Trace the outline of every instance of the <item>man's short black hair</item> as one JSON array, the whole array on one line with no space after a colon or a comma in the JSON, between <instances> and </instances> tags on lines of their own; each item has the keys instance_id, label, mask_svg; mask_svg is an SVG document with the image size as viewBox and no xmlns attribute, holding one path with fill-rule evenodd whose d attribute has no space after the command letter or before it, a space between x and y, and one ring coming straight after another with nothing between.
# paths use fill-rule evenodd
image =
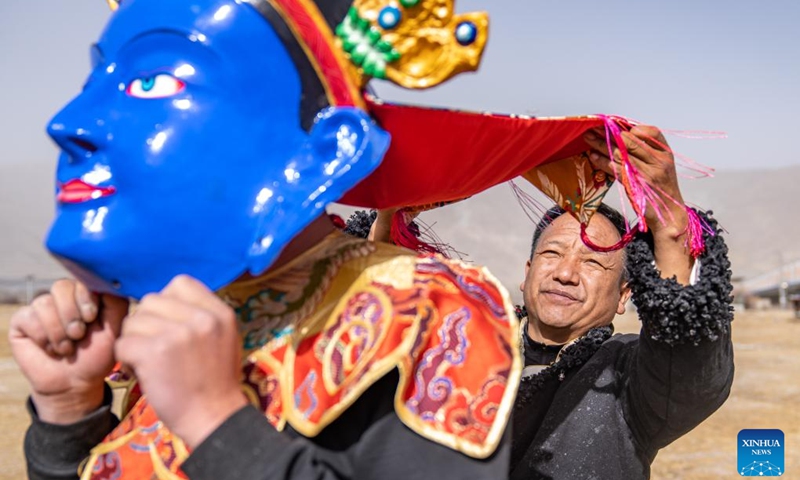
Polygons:
<instances>
[{"instance_id":1,"label":"man's short black hair","mask_svg":"<svg viewBox=\"0 0 800 480\"><path fill-rule=\"evenodd\" d=\"M567 212L561 206L556 205L549 209L542 217L537 225L532 239L530 259L533 259L537 243L545 229L549 226L559 217ZM619 211L603 203L602 202L597 211L597 213L602 215L609 220L616 229L622 238L628 230L628 225L625 219ZM623 270L623 281L627 281L627 265ZM623 255L627 263L627 248L623 248Z\"/></svg>"}]
</instances>

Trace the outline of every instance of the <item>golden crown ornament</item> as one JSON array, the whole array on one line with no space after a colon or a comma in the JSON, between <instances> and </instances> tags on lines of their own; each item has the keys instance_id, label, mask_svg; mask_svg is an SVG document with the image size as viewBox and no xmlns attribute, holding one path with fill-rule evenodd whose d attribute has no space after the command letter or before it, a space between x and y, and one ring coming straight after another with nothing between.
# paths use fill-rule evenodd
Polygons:
<instances>
[{"instance_id":1,"label":"golden crown ornament","mask_svg":"<svg viewBox=\"0 0 800 480\"><path fill-rule=\"evenodd\" d=\"M351 62L358 67L362 86L371 78L386 79L404 88L421 89L435 86L462 72L477 70L487 41L488 33L488 16L484 11L454 15L454 0L355 0L344 20L336 29L336 34L343 50L347 53Z\"/></svg>"}]
</instances>

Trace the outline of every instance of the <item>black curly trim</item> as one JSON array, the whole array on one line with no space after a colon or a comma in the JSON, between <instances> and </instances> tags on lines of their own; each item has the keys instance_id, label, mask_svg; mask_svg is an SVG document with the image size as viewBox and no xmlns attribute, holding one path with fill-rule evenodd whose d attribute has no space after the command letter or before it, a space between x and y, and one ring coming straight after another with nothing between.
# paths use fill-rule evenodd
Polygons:
<instances>
[{"instance_id":1,"label":"black curly trim","mask_svg":"<svg viewBox=\"0 0 800 480\"><path fill-rule=\"evenodd\" d=\"M377 217L377 212L373 210L369 212L360 210L353 213L346 222L344 232L350 235L365 239L368 238L371 227Z\"/></svg>"},{"instance_id":2,"label":"black curly trim","mask_svg":"<svg viewBox=\"0 0 800 480\"><path fill-rule=\"evenodd\" d=\"M515 310L515 313L517 317L518 320L521 320L527 317L528 313L525 305L516 305L514 306Z\"/></svg>"},{"instance_id":3,"label":"black curly trim","mask_svg":"<svg viewBox=\"0 0 800 480\"><path fill-rule=\"evenodd\" d=\"M372 210L370 211L357 211L352 214L347 221L344 230L345 233L361 238L367 239L372 225L377 220L377 211ZM421 235L421 231L419 226L414 220L408 224L409 231L418 239Z\"/></svg>"},{"instance_id":4,"label":"black curly trim","mask_svg":"<svg viewBox=\"0 0 800 480\"><path fill-rule=\"evenodd\" d=\"M613 325L593 328L577 341L564 348L555 362L537 374L521 378L515 409L528 404L547 381L556 377L562 382L569 371L582 365L592 357L597 351L612 335L614 330ZM527 335L526 328L522 328L523 335Z\"/></svg>"},{"instance_id":5,"label":"black curly trim","mask_svg":"<svg viewBox=\"0 0 800 480\"><path fill-rule=\"evenodd\" d=\"M629 257L627 262L634 303L642 320L644 333L653 339L671 346L690 343L696 345L705 339L715 341L723 334L728 332L733 318L731 272L726 246L717 223L711 216L712 212L697 212L717 234L715 235L704 234L705 252L700 258L700 274L696 284L692 286L685 286L678 283L675 278L663 279L654 265L653 242L651 234L639 235L628 247Z\"/></svg>"}]
</instances>

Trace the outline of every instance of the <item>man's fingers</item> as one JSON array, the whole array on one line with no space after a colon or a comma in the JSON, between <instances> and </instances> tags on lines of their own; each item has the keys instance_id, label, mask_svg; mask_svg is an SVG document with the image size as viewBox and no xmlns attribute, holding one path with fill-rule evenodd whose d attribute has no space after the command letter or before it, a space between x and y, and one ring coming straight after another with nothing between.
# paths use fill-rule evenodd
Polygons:
<instances>
[{"instance_id":1,"label":"man's fingers","mask_svg":"<svg viewBox=\"0 0 800 480\"><path fill-rule=\"evenodd\" d=\"M74 297L82 318L85 323L91 323L97 318L99 307L99 297L97 294L90 292L88 288L83 284L79 282L75 284L75 289Z\"/></svg>"},{"instance_id":2,"label":"man's fingers","mask_svg":"<svg viewBox=\"0 0 800 480\"><path fill-rule=\"evenodd\" d=\"M67 338L74 341L82 339L86 332L86 326L82 317L76 298L76 284L73 280L58 280L51 286L51 295L56 308L58 317L62 325Z\"/></svg>"},{"instance_id":3,"label":"man's fingers","mask_svg":"<svg viewBox=\"0 0 800 480\"><path fill-rule=\"evenodd\" d=\"M235 321L235 316L231 308L222 301L217 295L196 279L185 275L179 275L173 279L161 293L165 297L179 300L209 311L219 318L231 322Z\"/></svg>"},{"instance_id":4,"label":"man's fingers","mask_svg":"<svg viewBox=\"0 0 800 480\"><path fill-rule=\"evenodd\" d=\"M649 164L652 164L656 162L658 152L652 147L646 143L644 139L638 137L630 132L622 132L621 135L629 156ZM619 156L621 159L621 153L616 151L615 152L615 156Z\"/></svg>"},{"instance_id":5,"label":"man's fingers","mask_svg":"<svg viewBox=\"0 0 800 480\"><path fill-rule=\"evenodd\" d=\"M661 130L654 126L644 125L635 125L628 132L656 150L663 151L667 151L669 150L666 138ZM602 140L605 145L606 141L606 134L603 127L599 127L589 130L594 133ZM616 146L614 139L611 138L612 145ZM624 137L625 132L621 132Z\"/></svg>"},{"instance_id":6,"label":"man's fingers","mask_svg":"<svg viewBox=\"0 0 800 480\"><path fill-rule=\"evenodd\" d=\"M132 335L120 337L114 344L114 353L115 359L119 362L126 368L130 369L135 376L136 366L139 362L142 355L147 353L152 348L152 340L149 336Z\"/></svg>"},{"instance_id":7,"label":"man's fingers","mask_svg":"<svg viewBox=\"0 0 800 480\"><path fill-rule=\"evenodd\" d=\"M118 361L136 371L143 361L153 356L161 358L166 358L171 354L173 349L183 346L190 346L192 337L191 329L182 322L171 322L160 316L138 311L124 322L122 334L114 345L115 357Z\"/></svg>"},{"instance_id":8,"label":"man's fingers","mask_svg":"<svg viewBox=\"0 0 800 480\"><path fill-rule=\"evenodd\" d=\"M607 157L609 156L608 145L606 141L606 137L601 135L596 130L590 130L585 132L583 137L586 142L590 147L598 152L598 153Z\"/></svg>"},{"instance_id":9,"label":"man's fingers","mask_svg":"<svg viewBox=\"0 0 800 480\"><path fill-rule=\"evenodd\" d=\"M64 325L61 320L53 295L47 294L36 298L32 303L31 306L35 314L45 331L48 341L50 347L55 354L63 356L71 355L74 351L74 346L72 341L67 336Z\"/></svg>"},{"instance_id":10,"label":"man's fingers","mask_svg":"<svg viewBox=\"0 0 800 480\"><path fill-rule=\"evenodd\" d=\"M43 349L50 343L45 329L39 320L34 310L31 306L26 306L15 312L10 321L9 328L9 340L22 339L29 339Z\"/></svg>"},{"instance_id":11,"label":"man's fingers","mask_svg":"<svg viewBox=\"0 0 800 480\"><path fill-rule=\"evenodd\" d=\"M645 125L638 125L633 127L630 131L631 134L640 139L655 150L662 151L670 151L666 140L662 132L657 127Z\"/></svg>"},{"instance_id":12,"label":"man's fingers","mask_svg":"<svg viewBox=\"0 0 800 480\"><path fill-rule=\"evenodd\" d=\"M221 325L214 312L179 299L161 294L153 294L143 298L137 309L137 314L150 315L154 317L162 318L165 323L171 321L189 325L191 329L201 335L221 335Z\"/></svg>"},{"instance_id":13,"label":"man's fingers","mask_svg":"<svg viewBox=\"0 0 800 480\"><path fill-rule=\"evenodd\" d=\"M621 139L631 161L640 160L646 163L653 163L656 151L642 139L638 137L630 132L621 132ZM584 139L589 146L601 154L612 158L621 163L623 157L622 152L617 146L613 146L611 154L609 154L607 139L600 131L594 130L590 130L584 134Z\"/></svg>"},{"instance_id":14,"label":"man's fingers","mask_svg":"<svg viewBox=\"0 0 800 480\"><path fill-rule=\"evenodd\" d=\"M130 336L157 337L162 334L163 330L167 327L168 320L160 316L154 315L137 309L135 313L128 317L122 325L120 339Z\"/></svg>"},{"instance_id":15,"label":"man's fingers","mask_svg":"<svg viewBox=\"0 0 800 480\"><path fill-rule=\"evenodd\" d=\"M608 147L605 136L602 136L601 132L597 130L590 130L584 133L584 139L593 150L589 155L590 161L594 167L616 177L618 166L612 165L612 159L608 152ZM614 163L620 163L619 160L613 159Z\"/></svg>"},{"instance_id":16,"label":"man's fingers","mask_svg":"<svg viewBox=\"0 0 800 480\"><path fill-rule=\"evenodd\" d=\"M103 323L109 327L115 338L119 337L123 320L127 317L130 309L130 303L128 299L107 294L105 294L99 297L99 316Z\"/></svg>"},{"instance_id":17,"label":"man's fingers","mask_svg":"<svg viewBox=\"0 0 800 480\"><path fill-rule=\"evenodd\" d=\"M603 171L608 174L613 178L617 178L619 174L621 166L621 162L615 159L613 160L608 157L597 152L595 150L589 154L589 159L594 168Z\"/></svg>"}]
</instances>

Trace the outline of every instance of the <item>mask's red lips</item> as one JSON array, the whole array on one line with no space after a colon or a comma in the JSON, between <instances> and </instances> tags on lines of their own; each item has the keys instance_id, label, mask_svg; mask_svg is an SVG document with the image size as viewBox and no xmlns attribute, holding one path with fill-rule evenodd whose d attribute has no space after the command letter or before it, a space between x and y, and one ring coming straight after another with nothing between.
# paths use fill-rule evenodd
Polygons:
<instances>
[{"instance_id":1,"label":"mask's red lips","mask_svg":"<svg viewBox=\"0 0 800 480\"><path fill-rule=\"evenodd\" d=\"M81 203L109 196L116 192L115 187L111 186L105 187L101 187L89 184L79 179L73 179L60 185L57 197L57 201L63 203Z\"/></svg>"}]
</instances>

